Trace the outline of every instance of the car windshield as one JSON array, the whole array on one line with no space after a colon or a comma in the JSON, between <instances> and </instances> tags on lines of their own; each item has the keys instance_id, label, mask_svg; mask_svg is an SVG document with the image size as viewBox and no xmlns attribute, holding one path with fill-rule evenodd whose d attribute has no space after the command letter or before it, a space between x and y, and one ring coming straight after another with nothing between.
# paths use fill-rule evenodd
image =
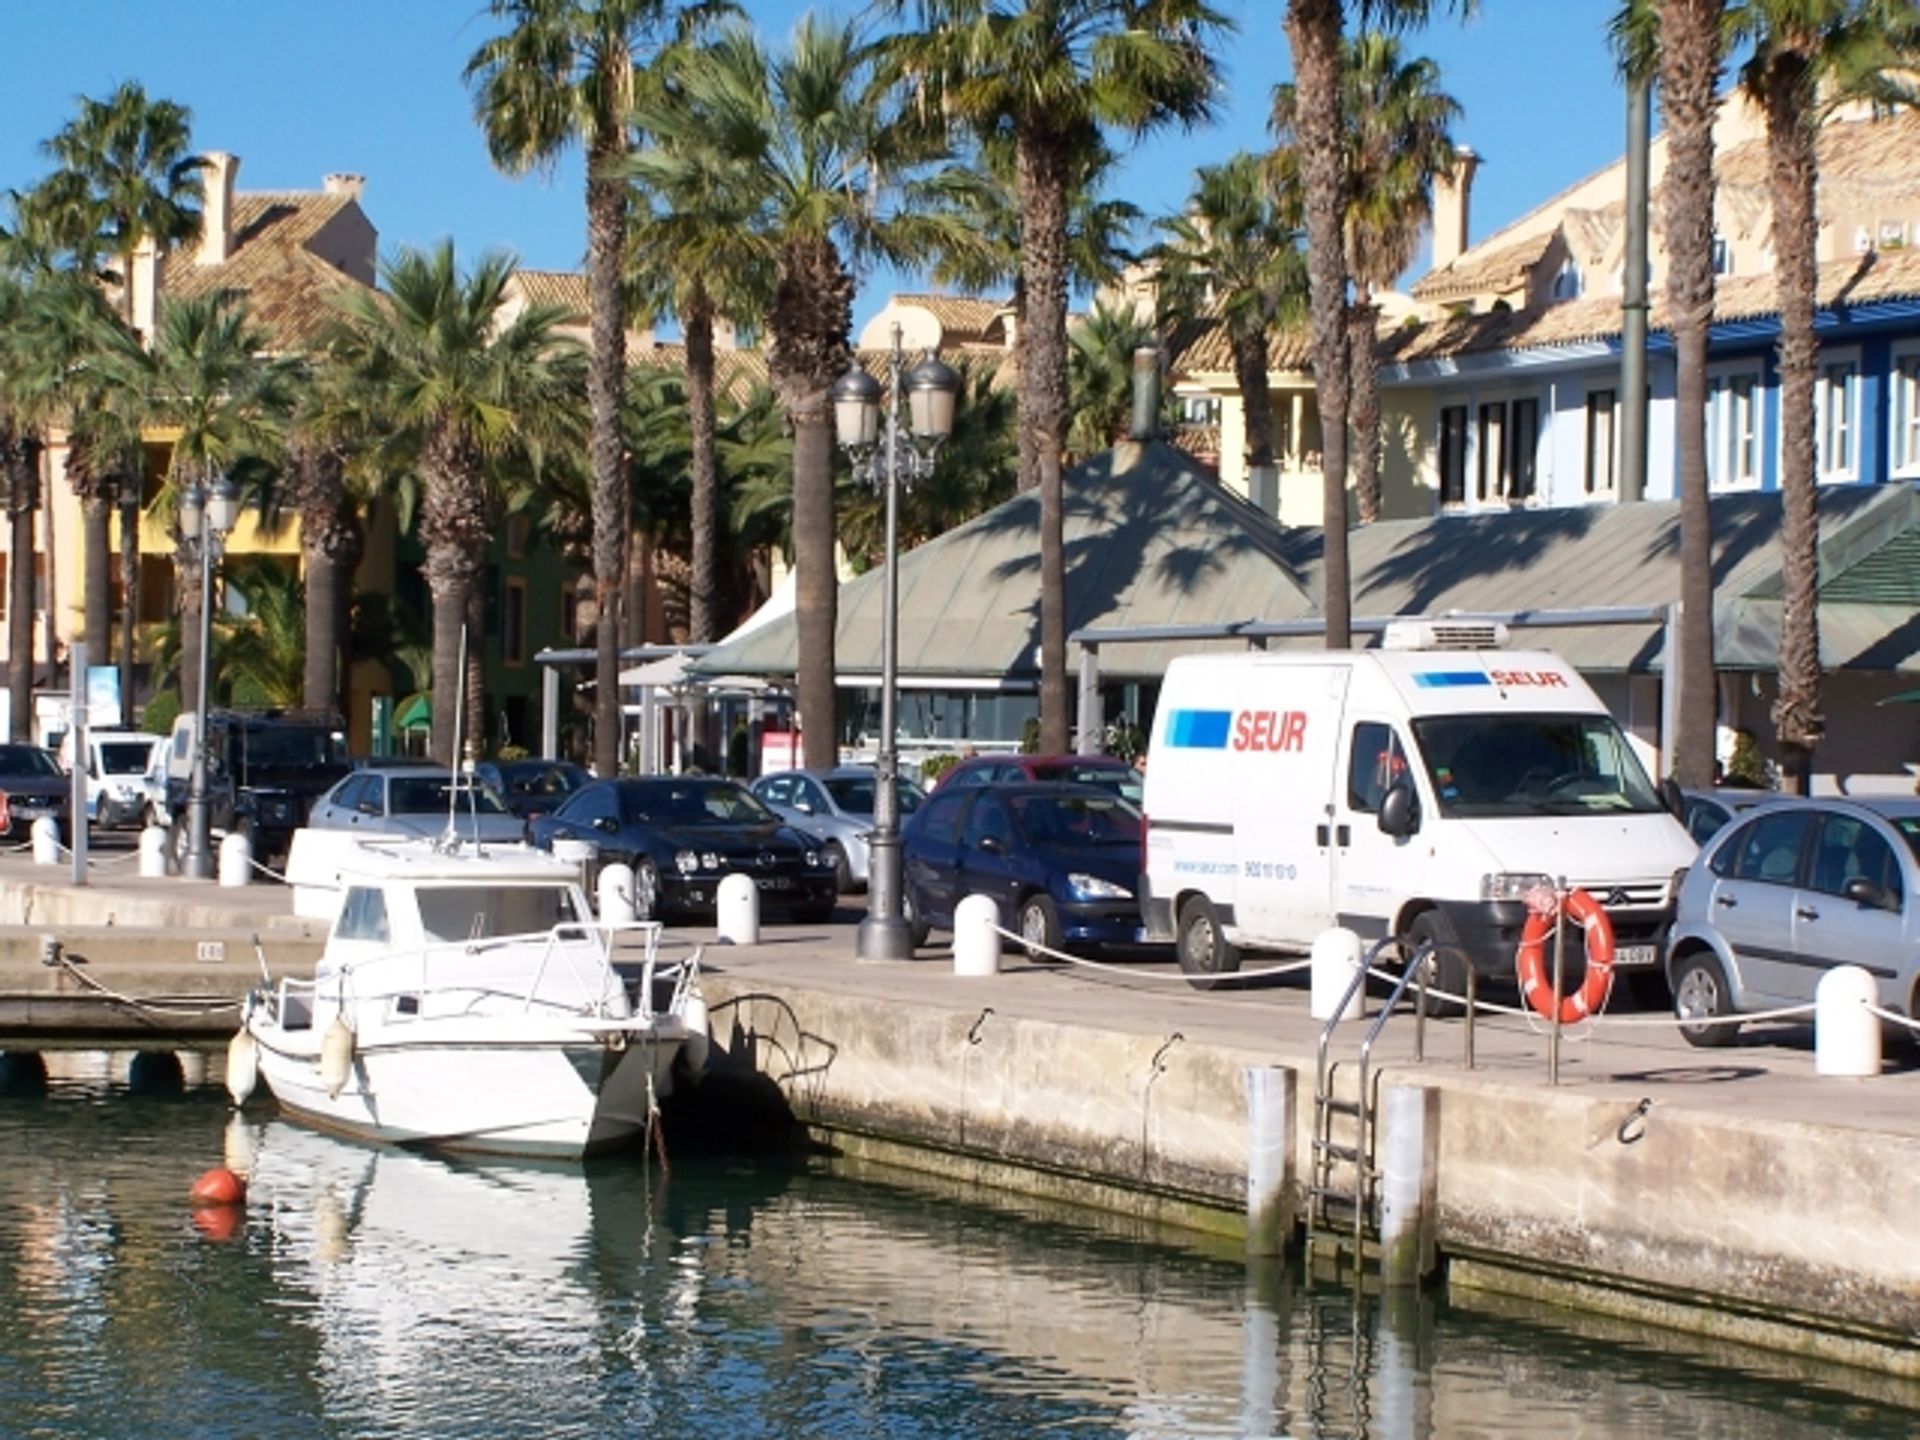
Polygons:
<instances>
[{"instance_id":1,"label":"car windshield","mask_svg":"<svg viewBox=\"0 0 1920 1440\"><path fill-rule=\"evenodd\" d=\"M1512 715L1459 715L1428 717L1413 721L1414 733L1443 816L1502 817L1660 812L1664 807L1622 732L1609 716L1547 713Z\"/></svg>"},{"instance_id":2,"label":"car windshield","mask_svg":"<svg viewBox=\"0 0 1920 1440\"><path fill-rule=\"evenodd\" d=\"M834 803L840 811L848 814L871 817L875 808L876 779L871 776L832 777L823 782ZM910 814L917 809L925 797L924 791L910 781L896 780L899 811L903 815Z\"/></svg>"},{"instance_id":3,"label":"car windshield","mask_svg":"<svg viewBox=\"0 0 1920 1440\"><path fill-rule=\"evenodd\" d=\"M0 745L0 776L25 778L30 777L61 776L62 772L51 753L33 746L19 745Z\"/></svg>"},{"instance_id":4,"label":"car windshield","mask_svg":"<svg viewBox=\"0 0 1920 1440\"><path fill-rule=\"evenodd\" d=\"M559 798L571 794L582 786L587 778L584 771L564 765L503 769L501 773L502 782L507 793L512 796L545 797Z\"/></svg>"},{"instance_id":5,"label":"car windshield","mask_svg":"<svg viewBox=\"0 0 1920 1440\"><path fill-rule=\"evenodd\" d=\"M1086 762L1064 762L1035 768L1033 778L1044 781L1094 785L1112 792L1137 803L1143 794L1143 782L1140 776L1129 766L1095 764Z\"/></svg>"},{"instance_id":6,"label":"car windshield","mask_svg":"<svg viewBox=\"0 0 1920 1440\"><path fill-rule=\"evenodd\" d=\"M445 777L392 777L389 782L389 812L396 814L430 814L447 813L449 809L451 782ZM506 812L497 798L485 787L461 783L458 792L458 811L463 814L499 815Z\"/></svg>"},{"instance_id":7,"label":"car windshield","mask_svg":"<svg viewBox=\"0 0 1920 1440\"><path fill-rule=\"evenodd\" d=\"M1011 804L1018 827L1029 843L1037 845L1052 844L1125 843L1138 845L1141 832L1141 815L1136 809L1115 795L1080 793L1049 795L1030 794L1013 799Z\"/></svg>"},{"instance_id":8,"label":"car windshield","mask_svg":"<svg viewBox=\"0 0 1920 1440\"><path fill-rule=\"evenodd\" d=\"M1889 821L1899 832L1916 858L1920 861L1920 816L1909 815L1887 817Z\"/></svg>"},{"instance_id":9,"label":"car windshield","mask_svg":"<svg viewBox=\"0 0 1920 1440\"><path fill-rule=\"evenodd\" d=\"M761 802L742 787L731 784L667 784L648 785L634 792L628 809L631 816L656 822L753 824L772 823L777 819Z\"/></svg>"},{"instance_id":10,"label":"car windshield","mask_svg":"<svg viewBox=\"0 0 1920 1440\"><path fill-rule=\"evenodd\" d=\"M144 773L151 756L153 741L117 741L100 743L99 753L102 772L108 775L138 775Z\"/></svg>"}]
</instances>

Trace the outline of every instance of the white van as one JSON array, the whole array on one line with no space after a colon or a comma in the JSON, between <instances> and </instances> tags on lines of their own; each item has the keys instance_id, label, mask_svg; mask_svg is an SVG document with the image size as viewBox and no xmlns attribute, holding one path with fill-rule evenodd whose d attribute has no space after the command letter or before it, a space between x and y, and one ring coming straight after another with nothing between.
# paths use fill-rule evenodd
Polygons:
<instances>
[{"instance_id":1,"label":"white van","mask_svg":"<svg viewBox=\"0 0 1920 1440\"><path fill-rule=\"evenodd\" d=\"M1603 904L1611 923L1622 977L1654 989L1678 887L1697 847L1669 810L1604 705L1573 668L1551 653L1425 648L1446 632L1425 621L1391 625L1382 650L1201 655L1174 659L1163 682L1150 743L1143 807L1147 816L1141 901L1148 939L1175 940L1181 967L1193 977L1237 970L1242 948L1306 953L1322 931L1344 925L1370 941L1390 935L1436 943L1439 988L1459 994L1468 962L1486 976L1512 977L1530 889L1563 878ZM1578 957L1580 929L1572 925L1567 946ZM1503 627L1483 627L1494 643L1504 642Z\"/></svg>"},{"instance_id":2,"label":"white van","mask_svg":"<svg viewBox=\"0 0 1920 1440\"><path fill-rule=\"evenodd\" d=\"M160 735L107 728L87 731L88 750L86 807L89 823L99 828L138 827L146 822L151 798L145 781ZM57 759L70 774L73 768L74 732L69 730L62 739Z\"/></svg>"}]
</instances>

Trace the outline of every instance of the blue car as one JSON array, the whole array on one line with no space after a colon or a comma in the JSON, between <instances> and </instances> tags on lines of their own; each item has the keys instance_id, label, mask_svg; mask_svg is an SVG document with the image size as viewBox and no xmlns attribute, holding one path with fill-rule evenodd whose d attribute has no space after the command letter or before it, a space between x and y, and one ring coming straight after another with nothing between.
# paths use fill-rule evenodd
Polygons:
<instances>
[{"instance_id":1,"label":"blue car","mask_svg":"<svg viewBox=\"0 0 1920 1440\"><path fill-rule=\"evenodd\" d=\"M1139 942L1140 914L1134 891L1140 869L1141 812L1110 790L1080 785L1034 783L952 787L935 792L909 819L903 831L904 910L917 948L932 928L950 929L958 902L970 894L989 894L998 904L1002 926L1018 933L1032 955L1041 947L1066 951L1097 946L1132 946Z\"/></svg>"}]
</instances>

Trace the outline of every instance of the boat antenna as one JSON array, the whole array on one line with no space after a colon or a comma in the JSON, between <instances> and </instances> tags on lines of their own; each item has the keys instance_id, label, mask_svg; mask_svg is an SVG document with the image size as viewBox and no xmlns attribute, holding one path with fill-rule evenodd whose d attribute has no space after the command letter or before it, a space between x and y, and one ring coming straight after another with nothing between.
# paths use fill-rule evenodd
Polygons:
<instances>
[{"instance_id":1,"label":"boat antenna","mask_svg":"<svg viewBox=\"0 0 1920 1440\"><path fill-rule=\"evenodd\" d=\"M456 691L456 704L453 731L453 751L449 766L450 779L448 790L449 809L447 825L438 848L451 851L458 848L459 841L457 826L458 784L463 743L463 724L465 716L464 694L466 683L468 630L464 623L460 631Z\"/></svg>"}]
</instances>

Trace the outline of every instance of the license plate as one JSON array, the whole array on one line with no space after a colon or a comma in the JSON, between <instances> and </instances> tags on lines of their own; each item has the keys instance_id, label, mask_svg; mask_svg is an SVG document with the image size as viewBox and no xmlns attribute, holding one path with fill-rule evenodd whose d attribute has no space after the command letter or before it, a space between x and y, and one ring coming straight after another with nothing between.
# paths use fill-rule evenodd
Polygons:
<instances>
[{"instance_id":1,"label":"license plate","mask_svg":"<svg viewBox=\"0 0 1920 1440\"><path fill-rule=\"evenodd\" d=\"M759 889L766 890L784 890L790 888L792 883L788 877L756 877L756 884Z\"/></svg>"},{"instance_id":2,"label":"license plate","mask_svg":"<svg viewBox=\"0 0 1920 1440\"><path fill-rule=\"evenodd\" d=\"M1620 946L1616 951L1615 966L1621 968L1654 968L1658 963L1658 947L1651 945Z\"/></svg>"}]
</instances>

